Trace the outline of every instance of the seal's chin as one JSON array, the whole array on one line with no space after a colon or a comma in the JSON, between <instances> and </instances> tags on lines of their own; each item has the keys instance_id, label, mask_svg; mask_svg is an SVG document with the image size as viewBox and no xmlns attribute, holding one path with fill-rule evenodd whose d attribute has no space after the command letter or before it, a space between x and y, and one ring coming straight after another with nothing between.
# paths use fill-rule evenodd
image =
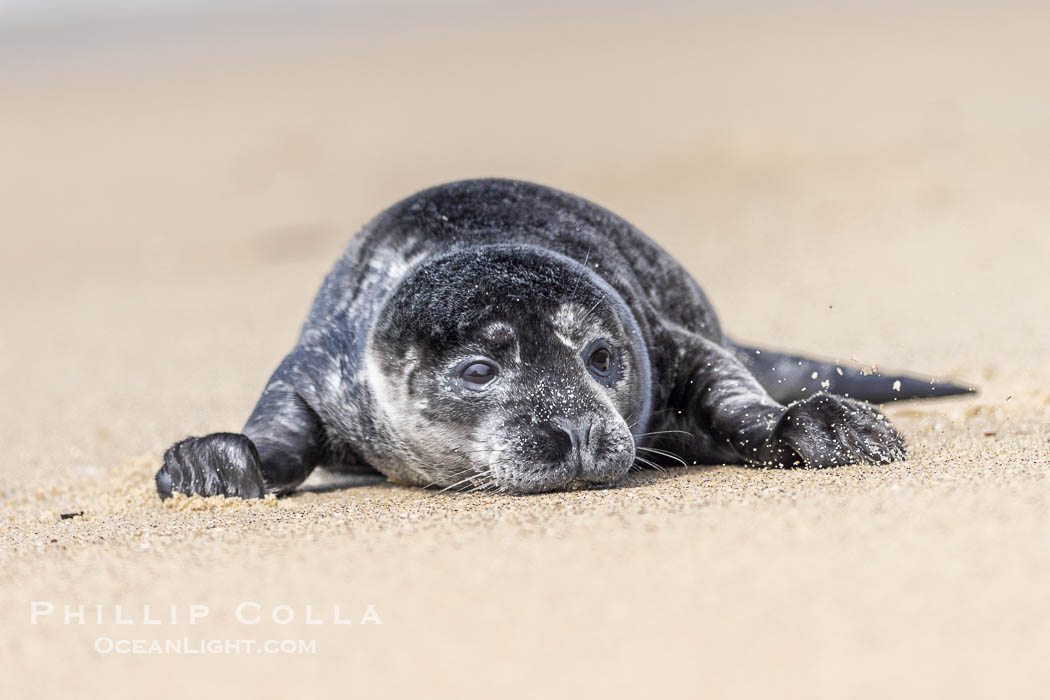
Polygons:
<instances>
[{"instance_id":1,"label":"seal's chin","mask_svg":"<svg viewBox=\"0 0 1050 700\"><path fill-rule=\"evenodd\" d=\"M526 495L567 489L575 483L594 485L608 485L617 482L626 475L634 461L634 451L604 456L598 459L585 459L571 458L552 463L525 460L506 463L491 472L491 478L495 488L505 493L516 495Z\"/></svg>"}]
</instances>

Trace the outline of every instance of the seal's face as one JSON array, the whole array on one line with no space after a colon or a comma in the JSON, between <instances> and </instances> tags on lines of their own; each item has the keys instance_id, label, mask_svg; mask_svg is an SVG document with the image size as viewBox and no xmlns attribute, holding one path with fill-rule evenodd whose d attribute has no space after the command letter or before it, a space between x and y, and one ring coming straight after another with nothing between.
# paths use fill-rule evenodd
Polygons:
<instances>
[{"instance_id":1,"label":"seal's face","mask_svg":"<svg viewBox=\"0 0 1050 700\"><path fill-rule=\"evenodd\" d=\"M524 247L492 246L430 261L408 277L387 306L368 352L369 380L397 447L391 456L407 464L423 483L468 488L487 488L513 493L531 493L561 488L576 480L599 483L615 481L628 471L635 459L635 436L648 417L649 367L639 328L616 293L583 267L563 258Z\"/></svg>"}]
</instances>

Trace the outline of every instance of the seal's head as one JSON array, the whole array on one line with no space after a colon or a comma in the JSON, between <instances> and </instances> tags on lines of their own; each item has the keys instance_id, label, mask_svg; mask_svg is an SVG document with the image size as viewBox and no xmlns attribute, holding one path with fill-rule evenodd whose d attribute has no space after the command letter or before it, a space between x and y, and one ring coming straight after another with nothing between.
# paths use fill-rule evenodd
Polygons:
<instances>
[{"instance_id":1,"label":"seal's head","mask_svg":"<svg viewBox=\"0 0 1050 700\"><path fill-rule=\"evenodd\" d=\"M465 248L430 260L410 272L386 304L367 347L368 381L395 447L390 456L412 469L420 482L448 487L489 488L509 493L532 493L561 488L577 480L597 483L614 482L627 472L635 460L635 436L649 420L650 364L639 326L619 294L590 269L568 258L535 247L494 245Z\"/></svg>"}]
</instances>

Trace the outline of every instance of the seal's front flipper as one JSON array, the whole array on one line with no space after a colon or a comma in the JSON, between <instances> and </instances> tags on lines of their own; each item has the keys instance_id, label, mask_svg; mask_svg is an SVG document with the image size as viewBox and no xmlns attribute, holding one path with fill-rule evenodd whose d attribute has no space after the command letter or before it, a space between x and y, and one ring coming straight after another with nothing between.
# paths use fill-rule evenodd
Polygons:
<instances>
[{"instance_id":1,"label":"seal's front flipper","mask_svg":"<svg viewBox=\"0 0 1050 700\"><path fill-rule=\"evenodd\" d=\"M904 459L907 453L903 438L883 415L871 405L864 402L825 393L817 393L808 398L791 403L772 431L768 446L770 466L821 468L860 463L883 464Z\"/></svg>"},{"instance_id":2,"label":"seal's front flipper","mask_svg":"<svg viewBox=\"0 0 1050 700\"><path fill-rule=\"evenodd\" d=\"M942 381L922 379L906 375L893 375L864 371L841 364L756 348L732 345L736 355L773 398L785 404L822 391L875 403L885 403L898 400L941 397L976 393L975 388Z\"/></svg>"},{"instance_id":3,"label":"seal's front flipper","mask_svg":"<svg viewBox=\"0 0 1050 700\"><path fill-rule=\"evenodd\" d=\"M171 447L165 454L163 467L156 475L157 492L163 500L175 492L189 494L238 496L244 498L258 498L268 493L285 493L299 485L324 458L324 438L319 418L295 390L297 371L293 355L284 361L273 376L244 428L244 434L222 433L184 440Z\"/></svg>"},{"instance_id":4,"label":"seal's front flipper","mask_svg":"<svg viewBox=\"0 0 1050 700\"><path fill-rule=\"evenodd\" d=\"M157 491L164 500L175 492L208 496L221 495L255 498L263 496L265 491L258 452L250 439L243 435L231 433L219 433L201 437L193 437L182 440L167 450L164 456L164 465L156 475Z\"/></svg>"},{"instance_id":5,"label":"seal's front flipper","mask_svg":"<svg viewBox=\"0 0 1050 700\"><path fill-rule=\"evenodd\" d=\"M672 400L685 410L709 444L728 446L742 462L758 466L777 467L827 467L855 463L885 463L905 458L904 440L876 408L866 403L824 393L818 393L785 406L775 401L743 364L728 350L701 337L681 332L675 335L680 349L679 381Z\"/></svg>"}]
</instances>

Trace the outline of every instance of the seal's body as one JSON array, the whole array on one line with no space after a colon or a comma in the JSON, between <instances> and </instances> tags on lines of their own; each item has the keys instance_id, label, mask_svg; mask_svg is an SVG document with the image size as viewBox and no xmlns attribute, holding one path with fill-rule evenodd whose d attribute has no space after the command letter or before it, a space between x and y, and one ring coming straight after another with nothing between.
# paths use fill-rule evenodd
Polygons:
<instances>
[{"instance_id":1,"label":"seal's body","mask_svg":"<svg viewBox=\"0 0 1050 700\"><path fill-rule=\"evenodd\" d=\"M723 335L717 317L699 286L672 258L626 221L589 202L556 190L513 180L474 180L436 187L412 196L379 215L356 236L324 282L296 346L275 372L241 434L221 433L181 441L168 450L157 478L158 491L253 497L292 490L318 465L339 470L375 470L404 483L528 493L561 488L575 481L614 482L636 464L668 457L693 462L822 467L858 462L888 462L904 457L903 439L874 407L864 402L968 392L956 385L874 375L813 360L735 346Z\"/></svg>"}]
</instances>

